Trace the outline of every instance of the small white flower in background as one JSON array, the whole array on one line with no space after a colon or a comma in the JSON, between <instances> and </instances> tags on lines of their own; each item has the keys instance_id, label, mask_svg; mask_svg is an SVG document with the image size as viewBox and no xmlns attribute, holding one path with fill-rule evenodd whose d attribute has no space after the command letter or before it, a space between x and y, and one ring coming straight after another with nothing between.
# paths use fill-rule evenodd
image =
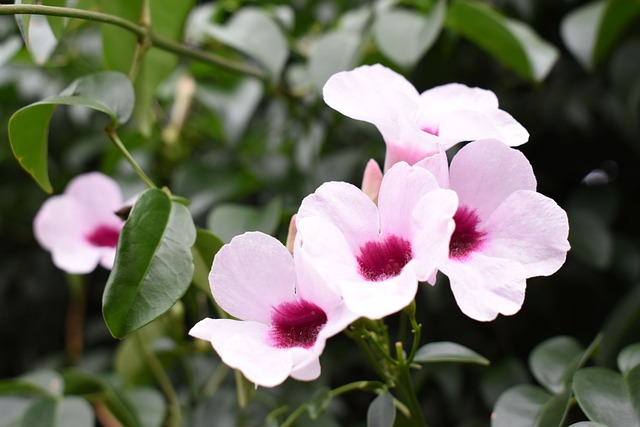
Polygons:
<instances>
[{"instance_id":1,"label":"small white flower in background","mask_svg":"<svg viewBox=\"0 0 640 427\"><path fill-rule=\"evenodd\" d=\"M54 264L59 268L71 274L84 274L93 271L98 264L110 270L113 266L117 243L124 221L114 213L124 206L121 190L116 182L109 177L99 172L93 172L78 176L69 182L63 194L51 197L45 201L34 219L34 234L41 247L51 252Z\"/></svg>"}]
</instances>

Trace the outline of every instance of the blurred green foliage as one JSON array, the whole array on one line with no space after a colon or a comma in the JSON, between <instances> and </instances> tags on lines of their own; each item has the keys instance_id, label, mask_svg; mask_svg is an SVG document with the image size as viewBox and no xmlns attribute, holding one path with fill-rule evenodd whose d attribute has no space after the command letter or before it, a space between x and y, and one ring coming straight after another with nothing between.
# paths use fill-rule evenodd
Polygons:
<instances>
[{"instance_id":1,"label":"blurred green foliage","mask_svg":"<svg viewBox=\"0 0 640 427\"><path fill-rule=\"evenodd\" d=\"M332 73L366 63L380 62L404 73L420 91L454 81L495 91L503 108L529 129L531 140L521 148L534 166L540 192L553 198L569 212L572 250L564 267L551 278L530 279L524 308L516 315L484 324L461 315L445 283L420 289L417 299L418 319L423 326L423 341L455 341L490 359L491 367L445 363L426 363L414 378L429 426L490 426L492 410L529 407L503 425L517 426L535 419L546 427L588 419L614 426L586 391L605 382L619 392L621 380L637 378L638 369L616 361L623 348L640 340L640 3L629 0L494 0L381 0L373 2L337 0L177 2L151 1L149 15L154 33L207 53L266 71L264 80L185 55L178 56L152 46L141 63L134 65L138 38L118 28L78 19L48 17L50 32L29 25L30 20L0 15L0 252L0 378L14 378L0 383L0 426L10 426L28 410L28 421L56 411L61 427L70 416L81 425L92 425L95 415L107 410L126 425L158 426L172 406L144 354L152 353L176 388L185 425L260 425L264 419L275 422L280 404L295 408L323 388L371 378L353 344L343 337L332 338L322 358L323 376L312 384L289 381L280 388L246 392L251 402L239 410L234 378L207 348L185 336L189 327L215 310L201 282L214 254L197 246L195 281L172 310L120 343L111 336L102 317L102 296L109 272L98 270L86 277L86 314L83 357L72 366L65 358L65 318L70 299L67 280L33 239L32 219L47 196L14 159L9 142L9 120L18 110L60 92L76 79L105 70L116 70L133 76L136 99L133 119L118 130L125 146L154 182L191 201L190 210L196 225L219 235L224 241L247 229L265 229L284 241L290 218L303 198L326 180L345 180L358 184L368 158L383 161L384 143L374 127L341 116L322 103L321 86ZM74 176L97 168L116 178L130 197L144 187L103 131L110 118L79 106L56 108L48 127L48 174L55 194ZM359 392L340 396L314 414L319 426L364 425L373 395ZM146 2L79 0L75 8L104 11L138 22ZM383 393L370 408L373 412L389 406ZM402 336L398 319L389 320L393 338ZM31 51L21 46L20 32L31 42ZM572 391L579 402L565 412ZM199 231L198 241L218 240ZM627 414L638 417L637 399ZM63 1L42 1L46 5L65 5ZM297 425L308 425L304 414Z\"/></svg>"}]
</instances>

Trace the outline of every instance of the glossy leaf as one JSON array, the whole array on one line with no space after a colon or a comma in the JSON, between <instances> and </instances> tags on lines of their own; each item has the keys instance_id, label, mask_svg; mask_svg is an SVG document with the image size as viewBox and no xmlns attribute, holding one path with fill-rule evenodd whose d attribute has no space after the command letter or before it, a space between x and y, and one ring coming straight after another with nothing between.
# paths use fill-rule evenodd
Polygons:
<instances>
[{"instance_id":1,"label":"glossy leaf","mask_svg":"<svg viewBox=\"0 0 640 427\"><path fill-rule=\"evenodd\" d=\"M429 16L423 16L417 12L398 8L385 9L376 13L376 20L373 28L376 42L383 54L402 67L409 68L415 65L433 44L437 38L443 26L446 12L446 4L445 0L440 0L435 5Z\"/></svg>"},{"instance_id":2,"label":"glossy leaf","mask_svg":"<svg viewBox=\"0 0 640 427\"><path fill-rule=\"evenodd\" d=\"M583 353L583 348L575 338L566 336L559 336L547 340L535 347L531 353L529 359L529 365L531 371L538 382L554 394L559 394L565 389L568 378L567 377L576 367L577 363Z\"/></svg>"},{"instance_id":3,"label":"glossy leaf","mask_svg":"<svg viewBox=\"0 0 640 427\"><path fill-rule=\"evenodd\" d=\"M386 391L380 394L373 400L368 409L367 414L367 427L392 427L394 424L396 413L395 407L392 396Z\"/></svg>"},{"instance_id":4,"label":"glossy leaf","mask_svg":"<svg viewBox=\"0 0 640 427\"><path fill-rule=\"evenodd\" d=\"M624 374L628 373L632 369L640 365L640 343L636 343L626 347L622 350L618 356L617 362L619 370Z\"/></svg>"},{"instance_id":5,"label":"glossy leaf","mask_svg":"<svg viewBox=\"0 0 640 427\"><path fill-rule=\"evenodd\" d=\"M599 0L580 6L569 13L563 20L561 24L561 35L566 46L581 64L587 69L591 69L601 61L610 51L618 39L640 13L640 3L636 1L620 0Z\"/></svg>"},{"instance_id":6,"label":"glossy leaf","mask_svg":"<svg viewBox=\"0 0 640 427\"><path fill-rule=\"evenodd\" d=\"M573 424L572 424L568 427L607 427L606 425L595 422L587 421L582 421L584 422L580 422Z\"/></svg>"},{"instance_id":7,"label":"glossy leaf","mask_svg":"<svg viewBox=\"0 0 640 427\"><path fill-rule=\"evenodd\" d=\"M22 422L22 426L55 427L93 427L95 424L94 414L90 405L86 400L73 396L62 399L48 398L43 398L33 403L27 410L24 415Z\"/></svg>"},{"instance_id":8,"label":"glossy leaf","mask_svg":"<svg viewBox=\"0 0 640 427\"><path fill-rule=\"evenodd\" d=\"M170 309L186 291L191 281L194 267L192 260L191 248L196 238L195 226L187 207L177 202L172 202L166 193L158 189L149 189L141 194L134 206L120 236L115 262L104 292L103 301L103 314L108 327L114 337L121 338L152 321Z\"/></svg>"},{"instance_id":9,"label":"glossy leaf","mask_svg":"<svg viewBox=\"0 0 640 427\"><path fill-rule=\"evenodd\" d=\"M637 365L624 374L624 379L627 390L628 396L636 416L636 420L640 423L640 365Z\"/></svg>"},{"instance_id":10,"label":"glossy leaf","mask_svg":"<svg viewBox=\"0 0 640 427\"><path fill-rule=\"evenodd\" d=\"M31 403L31 398L12 396L0 396L0 427L18 427L21 425L21 421L28 408Z\"/></svg>"},{"instance_id":11,"label":"glossy leaf","mask_svg":"<svg viewBox=\"0 0 640 427\"><path fill-rule=\"evenodd\" d=\"M160 392L152 388L147 388L139 387L123 391L123 396L129 404L133 407L141 426L148 427L160 427L164 420L167 408L166 403Z\"/></svg>"},{"instance_id":12,"label":"glossy leaf","mask_svg":"<svg viewBox=\"0 0 640 427\"><path fill-rule=\"evenodd\" d=\"M282 203L280 199L274 199L262 208L251 207L234 204L221 204L212 210L207 219L207 228L217 235L221 240L227 243L234 237L247 231L261 231L268 234L272 234L276 229L279 223L282 210Z\"/></svg>"},{"instance_id":13,"label":"glossy leaf","mask_svg":"<svg viewBox=\"0 0 640 427\"><path fill-rule=\"evenodd\" d=\"M561 425L565 415L569 410L571 406L571 399L572 395L570 390L568 390L562 394L554 396L544 404L536 420L535 427L556 427Z\"/></svg>"},{"instance_id":14,"label":"glossy leaf","mask_svg":"<svg viewBox=\"0 0 640 427\"><path fill-rule=\"evenodd\" d=\"M550 401L552 395L542 389L542 388L530 385L519 385L509 389L502 394L496 403L492 416L492 420L491 427L523 427L536 425L536 421L546 403Z\"/></svg>"},{"instance_id":15,"label":"glossy leaf","mask_svg":"<svg viewBox=\"0 0 640 427\"><path fill-rule=\"evenodd\" d=\"M0 67L9 61L10 61L13 56L21 49L22 43L19 36L13 36L9 37L0 44Z\"/></svg>"},{"instance_id":16,"label":"glossy leaf","mask_svg":"<svg viewBox=\"0 0 640 427\"><path fill-rule=\"evenodd\" d=\"M193 278L193 282L202 290L208 293L210 292L210 286L208 277L211 269L214 257L217 252L225 243L214 234L205 229L198 229L197 234L196 243L192 249L194 261L195 269Z\"/></svg>"},{"instance_id":17,"label":"glossy leaf","mask_svg":"<svg viewBox=\"0 0 640 427\"><path fill-rule=\"evenodd\" d=\"M433 342L425 345L418 349L413 361L421 363L447 362L464 363L471 363L483 365L490 365L489 360L475 352L459 344L451 342Z\"/></svg>"},{"instance_id":18,"label":"glossy leaf","mask_svg":"<svg viewBox=\"0 0 640 427\"><path fill-rule=\"evenodd\" d=\"M604 424L610 427L626 427L634 425L640 425L640 414L635 414L634 409L627 393L625 382L622 375L609 369L598 367L582 368L573 375L573 391L580 407L590 420Z\"/></svg>"},{"instance_id":19,"label":"glossy leaf","mask_svg":"<svg viewBox=\"0 0 640 427\"><path fill-rule=\"evenodd\" d=\"M482 48L523 77L532 81L540 81L544 79L558 58L558 52L555 47L539 37L530 27L521 22L506 18L494 9L482 3L466 0L459 0L452 3L447 16L446 26L467 38Z\"/></svg>"},{"instance_id":20,"label":"glossy leaf","mask_svg":"<svg viewBox=\"0 0 640 427\"><path fill-rule=\"evenodd\" d=\"M51 370L36 370L28 373L20 377L19 380L25 383L32 384L37 387L38 387L43 391L55 396L60 396L64 391L64 382L62 377L58 372Z\"/></svg>"},{"instance_id":21,"label":"glossy leaf","mask_svg":"<svg viewBox=\"0 0 640 427\"><path fill-rule=\"evenodd\" d=\"M322 90L322 88L330 76L338 72L351 69L356 66L361 54L362 42L360 35L350 31L333 31L323 35L316 40L308 62L309 72L311 79L318 90Z\"/></svg>"},{"instance_id":22,"label":"glossy leaf","mask_svg":"<svg viewBox=\"0 0 640 427\"><path fill-rule=\"evenodd\" d=\"M233 47L255 59L265 67L271 77L272 81L279 81L282 70L289 54L286 40L277 24L262 10L256 7L245 7L232 15L224 26L212 25L206 29L209 35Z\"/></svg>"},{"instance_id":23,"label":"glossy leaf","mask_svg":"<svg viewBox=\"0 0 640 427\"><path fill-rule=\"evenodd\" d=\"M9 121L9 138L14 155L21 165L35 180L43 189L49 193L53 191L48 174L48 142L48 129L50 120L54 110L58 105L73 105L87 107L106 114L111 117L113 123L121 124L128 120L132 111L134 98L132 85L124 74L115 72L102 72L83 77L75 81L59 95L50 97L22 108L12 115Z\"/></svg>"}]
</instances>

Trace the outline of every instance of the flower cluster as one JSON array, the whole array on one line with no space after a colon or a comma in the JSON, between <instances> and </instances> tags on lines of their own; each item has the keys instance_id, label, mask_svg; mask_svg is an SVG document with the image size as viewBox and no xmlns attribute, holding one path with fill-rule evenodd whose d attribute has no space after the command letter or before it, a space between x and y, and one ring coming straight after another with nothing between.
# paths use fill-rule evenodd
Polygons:
<instances>
[{"instance_id":1,"label":"flower cluster","mask_svg":"<svg viewBox=\"0 0 640 427\"><path fill-rule=\"evenodd\" d=\"M562 266L569 248L567 215L554 201L536 192L536 180L530 164L521 152L510 147L526 143L529 134L511 115L499 109L493 92L452 83L419 94L405 78L378 64L333 75L323 90L325 103L347 116L375 124L388 146L383 172L373 160L368 163L361 189L344 182L327 182L302 201L294 223L296 232L291 254L279 241L256 231L238 236L216 254L209 278L214 299L233 319L203 319L189 333L210 342L225 363L240 370L255 385L275 386L290 376L302 380L312 380L320 374L319 357L327 340L359 317L379 319L401 310L414 300L420 281L435 285L438 270L447 276L459 308L471 318L482 321L516 313L523 304L527 277L550 275ZM462 141L472 141L459 150L449 164L445 150Z\"/></svg>"}]
</instances>

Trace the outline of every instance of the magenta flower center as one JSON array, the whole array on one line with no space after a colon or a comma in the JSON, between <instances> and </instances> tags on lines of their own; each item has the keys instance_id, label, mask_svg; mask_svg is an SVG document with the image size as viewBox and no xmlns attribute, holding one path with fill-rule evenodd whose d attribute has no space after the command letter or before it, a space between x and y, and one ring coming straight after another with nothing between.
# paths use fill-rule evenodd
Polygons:
<instances>
[{"instance_id":1,"label":"magenta flower center","mask_svg":"<svg viewBox=\"0 0 640 427\"><path fill-rule=\"evenodd\" d=\"M114 248L117 246L118 240L120 233L120 229L112 226L100 225L85 237L87 241L94 246L99 247L109 247Z\"/></svg>"},{"instance_id":2,"label":"magenta flower center","mask_svg":"<svg viewBox=\"0 0 640 427\"><path fill-rule=\"evenodd\" d=\"M473 209L464 206L460 206L454 216L455 228L450 241L450 258L459 259L464 259L472 252L478 249L484 241L485 233L477 229L480 221L478 216Z\"/></svg>"},{"instance_id":3,"label":"magenta flower center","mask_svg":"<svg viewBox=\"0 0 640 427\"><path fill-rule=\"evenodd\" d=\"M413 255L410 242L392 234L383 241L370 241L360 248L360 254L357 258L361 275L369 281L381 281L399 275L406 264L412 259Z\"/></svg>"},{"instance_id":4,"label":"magenta flower center","mask_svg":"<svg viewBox=\"0 0 640 427\"><path fill-rule=\"evenodd\" d=\"M314 304L305 300L286 302L274 307L271 315L272 327L269 333L270 343L277 348L287 348L298 347L309 348L314 344L320 331L327 322L327 315L321 308Z\"/></svg>"}]
</instances>

